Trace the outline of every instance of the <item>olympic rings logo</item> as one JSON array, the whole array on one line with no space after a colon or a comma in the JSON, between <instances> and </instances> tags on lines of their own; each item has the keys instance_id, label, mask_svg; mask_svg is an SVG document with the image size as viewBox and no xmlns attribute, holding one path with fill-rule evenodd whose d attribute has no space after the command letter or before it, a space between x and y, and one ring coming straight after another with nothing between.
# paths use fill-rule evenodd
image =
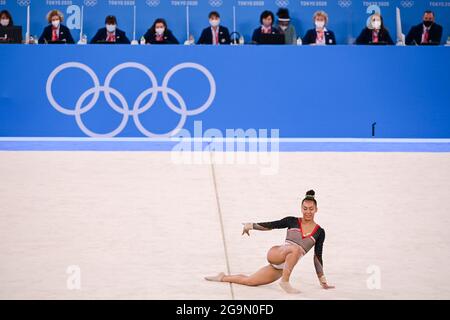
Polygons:
<instances>
[{"instance_id":1,"label":"olympic rings logo","mask_svg":"<svg viewBox=\"0 0 450 320\"><path fill-rule=\"evenodd\" d=\"M160 5L160 0L146 0L146 4L150 7L156 7Z\"/></svg>"},{"instance_id":2,"label":"olympic rings logo","mask_svg":"<svg viewBox=\"0 0 450 320\"><path fill-rule=\"evenodd\" d=\"M88 7L92 7L97 5L97 0L84 0L84 5L86 5Z\"/></svg>"},{"instance_id":3,"label":"olympic rings logo","mask_svg":"<svg viewBox=\"0 0 450 320\"><path fill-rule=\"evenodd\" d=\"M278 7L280 7L285 8L289 6L289 0L276 0L275 3Z\"/></svg>"},{"instance_id":4,"label":"olympic rings logo","mask_svg":"<svg viewBox=\"0 0 450 320\"><path fill-rule=\"evenodd\" d=\"M17 4L20 6L29 6L30 4L30 0L17 0Z\"/></svg>"},{"instance_id":5,"label":"olympic rings logo","mask_svg":"<svg viewBox=\"0 0 450 320\"><path fill-rule=\"evenodd\" d=\"M338 3L338 5L342 8L347 8L351 6L352 5L352 1L350 0L339 0Z\"/></svg>"},{"instance_id":6,"label":"olympic rings logo","mask_svg":"<svg viewBox=\"0 0 450 320\"><path fill-rule=\"evenodd\" d=\"M91 137L114 137L122 132L128 122L129 117L132 116L135 124L139 131L144 135L148 137L159 138L175 136L183 127L188 116L197 115L208 109L212 104L215 98L216 92L216 84L213 76L208 69L201 65L195 63L189 62L179 64L170 69L163 79L161 87L159 86L156 78L152 71L142 64L134 62L128 62L120 64L111 70L106 77L104 85L100 85L99 79L94 71L87 65L77 62L69 62L61 65L54 69L49 76L46 85L46 92L48 100L53 107L59 112L70 116L74 116L79 127L82 132ZM179 93L169 87L169 82L174 74L183 69L194 69L199 71L204 74L209 82L210 90L209 96L204 104L196 108L188 110L186 103ZM94 86L83 93L78 99L74 107L70 108L60 105L55 99L52 91L52 87L55 77L64 70L71 68L80 69L84 71L91 77ZM155 103L159 93L162 93L163 100L171 110L180 115L180 120L174 129L168 132L160 134L154 133L145 128L140 121L139 116L150 109ZM103 92L106 100L109 105L113 110L122 115L122 120L118 127L112 131L107 133L97 133L87 128L84 123L81 116L86 113L94 107L98 101L101 92ZM141 93L135 101L131 110L128 103L123 95L117 90L110 86L113 78L120 71L125 69L136 69L142 71L150 79L152 86ZM175 105L169 97L170 94L177 102L179 106ZM112 95L119 100L120 106L112 99ZM149 101L142 106L142 102L151 95ZM92 94L93 96L87 104L84 103Z\"/></svg>"},{"instance_id":7,"label":"olympic rings logo","mask_svg":"<svg viewBox=\"0 0 450 320\"><path fill-rule=\"evenodd\" d=\"M414 1L401 1L401 6L405 8L410 8L414 6Z\"/></svg>"},{"instance_id":8,"label":"olympic rings logo","mask_svg":"<svg viewBox=\"0 0 450 320\"><path fill-rule=\"evenodd\" d=\"M219 7L223 5L223 1L221 0L209 0L209 2L210 6L215 7Z\"/></svg>"}]
</instances>

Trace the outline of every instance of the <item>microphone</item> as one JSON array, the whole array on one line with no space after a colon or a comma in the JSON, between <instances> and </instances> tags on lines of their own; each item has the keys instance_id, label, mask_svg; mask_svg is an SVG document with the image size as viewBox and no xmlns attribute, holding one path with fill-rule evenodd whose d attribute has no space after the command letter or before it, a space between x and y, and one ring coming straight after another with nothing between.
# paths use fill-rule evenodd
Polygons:
<instances>
[{"instance_id":1,"label":"microphone","mask_svg":"<svg viewBox=\"0 0 450 320\"><path fill-rule=\"evenodd\" d=\"M138 45L139 43L136 39L136 6L134 6L133 17L133 40L131 41L131 45Z\"/></svg>"},{"instance_id":2,"label":"microphone","mask_svg":"<svg viewBox=\"0 0 450 320\"><path fill-rule=\"evenodd\" d=\"M77 44L82 45L83 45L87 44L87 40L84 34L83 35L84 29L84 6L82 6L81 9L81 21L80 34L80 38Z\"/></svg>"},{"instance_id":3,"label":"microphone","mask_svg":"<svg viewBox=\"0 0 450 320\"><path fill-rule=\"evenodd\" d=\"M231 44L233 45L244 44L240 42L242 37L240 33L236 31L235 31L230 34Z\"/></svg>"},{"instance_id":4,"label":"microphone","mask_svg":"<svg viewBox=\"0 0 450 320\"><path fill-rule=\"evenodd\" d=\"M402 25L400 9L397 6L396 11L396 20L397 38L397 45L400 46L404 46L405 44L405 36L402 31Z\"/></svg>"}]
</instances>

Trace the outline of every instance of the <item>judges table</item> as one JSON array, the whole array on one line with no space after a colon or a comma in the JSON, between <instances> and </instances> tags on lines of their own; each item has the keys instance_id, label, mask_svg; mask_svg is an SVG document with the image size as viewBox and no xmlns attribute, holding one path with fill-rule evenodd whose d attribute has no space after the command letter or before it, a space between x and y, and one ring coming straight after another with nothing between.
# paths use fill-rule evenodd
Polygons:
<instances>
[{"instance_id":1,"label":"judges table","mask_svg":"<svg viewBox=\"0 0 450 320\"><path fill-rule=\"evenodd\" d=\"M201 46L47 45L1 45L0 50L0 64L2 72L0 91L0 137L164 137L189 133L193 135L212 129L225 135L227 129L260 130L279 130L278 135L283 138L333 137L340 138L450 138L450 47L340 46L315 47L311 46Z\"/></svg>"}]
</instances>

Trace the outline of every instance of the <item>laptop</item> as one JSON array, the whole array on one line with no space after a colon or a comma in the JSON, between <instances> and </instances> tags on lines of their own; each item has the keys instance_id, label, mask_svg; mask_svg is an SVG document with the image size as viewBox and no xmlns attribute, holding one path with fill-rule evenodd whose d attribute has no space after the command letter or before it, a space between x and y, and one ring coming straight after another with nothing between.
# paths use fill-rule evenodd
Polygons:
<instances>
[{"instance_id":1,"label":"laptop","mask_svg":"<svg viewBox=\"0 0 450 320\"><path fill-rule=\"evenodd\" d=\"M374 42L370 41L369 44L370 45L381 46L388 45L388 42L384 41Z\"/></svg>"},{"instance_id":2,"label":"laptop","mask_svg":"<svg viewBox=\"0 0 450 320\"><path fill-rule=\"evenodd\" d=\"M67 44L67 41L61 40L56 40L54 41L50 41L44 42L47 44Z\"/></svg>"},{"instance_id":3,"label":"laptop","mask_svg":"<svg viewBox=\"0 0 450 320\"><path fill-rule=\"evenodd\" d=\"M280 45L285 44L285 35L283 34L261 34L260 36L260 40L259 44L276 44Z\"/></svg>"},{"instance_id":4,"label":"laptop","mask_svg":"<svg viewBox=\"0 0 450 320\"><path fill-rule=\"evenodd\" d=\"M22 27L20 26L14 26L10 27L0 27L0 43L22 43Z\"/></svg>"},{"instance_id":5,"label":"laptop","mask_svg":"<svg viewBox=\"0 0 450 320\"><path fill-rule=\"evenodd\" d=\"M99 40L94 43L96 44L120 44L117 42L112 42L104 40Z\"/></svg>"}]
</instances>

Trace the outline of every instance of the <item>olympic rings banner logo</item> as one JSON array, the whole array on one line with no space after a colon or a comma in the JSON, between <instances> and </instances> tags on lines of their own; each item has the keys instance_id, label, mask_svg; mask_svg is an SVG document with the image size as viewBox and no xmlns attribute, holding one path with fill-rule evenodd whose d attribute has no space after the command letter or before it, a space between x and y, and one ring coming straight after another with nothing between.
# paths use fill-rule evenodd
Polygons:
<instances>
[{"instance_id":1,"label":"olympic rings banner logo","mask_svg":"<svg viewBox=\"0 0 450 320\"><path fill-rule=\"evenodd\" d=\"M209 0L209 3L211 7L221 7L223 5L223 1L221 0Z\"/></svg>"},{"instance_id":2,"label":"olympic rings banner logo","mask_svg":"<svg viewBox=\"0 0 450 320\"><path fill-rule=\"evenodd\" d=\"M17 0L17 4L20 6L29 6L31 3L31 1L29 0Z\"/></svg>"},{"instance_id":3,"label":"olympic rings banner logo","mask_svg":"<svg viewBox=\"0 0 450 320\"><path fill-rule=\"evenodd\" d=\"M77 62L67 62L56 67L50 74L47 80L46 87L46 94L51 106L64 115L74 116L78 126L83 133L90 137L114 137L120 134L124 130L127 125L129 118L132 117L135 125L144 136L155 138L164 138L176 135L184 126L188 116L199 115L212 106L216 95L216 83L214 78L210 71L200 64L189 62L181 63L171 68L163 78L162 85L158 85L157 79L152 71L144 65L136 62L126 62L118 65L111 70L106 77L102 86L96 73L90 67L85 64ZM195 69L202 73L208 80L210 89L209 94L205 102L200 106L193 108L189 108L181 95L176 91L169 87L170 80L174 74L183 69ZM85 91L78 99L75 106L63 106L57 102L54 96L52 88L56 76L63 71L70 68L75 68L86 72L91 78L93 83L93 87ZM107 133L98 133L88 128L84 123L81 116L94 108L98 101L102 92L108 104L113 110L122 115L122 120L117 128ZM139 117L154 105L160 92L167 107L181 117L176 127L164 133L155 133L145 128ZM143 91L131 105L121 92L111 86L111 82L118 72L126 69L136 69L141 71L151 80L151 87ZM173 103L169 97L171 96L177 101L178 106ZM112 96L119 100L120 105L113 100ZM143 102L150 95L150 99L144 105ZM91 95L92 97L86 104L86 102Z\"/></svg>"},{"instance_id":4,"label":"olympic rings banner logo","mask_svg":"<svg viewBox=\"0 0 450 320\"><path fill-rule=\"evenodd\" d=\"M338 5L342 8L347 8L351 7L352 3L352 1L350 0L339 0L338 3Z\"/></svg>"},{"instance_id":5,"label":"olympic rings banner logo","mask_svg":"<svg viewBox=\"0 0 450 320\"><path fill-rule=\"evenodd\" d=\"M223 47L203 46L163 46L147 47L97 46L4 46L4 55L15 59L0 59L0 66L5 74L14 74L14 81L3 81L0 95L0 137L97 140L116 136L115 141L129 138L146 143L148 138L176 142L180 140L201 144L204 138L240 136L265 137L261 130L279 130L279 138L370 138L376 121L376 138L450 138L449 110L450 90L444 90L449 82L449 73L439 72L433 74L435 81L419 84L413 80L424 75L421 70L411 70L411 59L422 60L433 54L433 66L440 70L450 67L448 48L442 46L421 50L410 47L402 48L404 59L398 59L398 48L391 46L377 50L383 62L376 70L376 75L385 75L389 82L383 86L384 93L376 102L366 100L372 94L373 86L359 86L367 80L364 57L372 54L374 49L367 46L331 46L324 48L286 46L269 49L257 46ZM310 93L324 77L313 64L304 61L323 61L327 72L327 91L319 96ZM404 103L404 96L397 93L412 91L424 95L439 88L439 93L429 105L418 99ZM441 114L435 121L424 124L422 114ZM302 70L283 74L284 81L278 81L281 70ZM342 81L342 70L348 70L348 81ZM342 93L352 91L352 99ZM363 109L360 101L366 101ZM183 138L203 138L193 140Z\"/></svg>"}]
</instances>

